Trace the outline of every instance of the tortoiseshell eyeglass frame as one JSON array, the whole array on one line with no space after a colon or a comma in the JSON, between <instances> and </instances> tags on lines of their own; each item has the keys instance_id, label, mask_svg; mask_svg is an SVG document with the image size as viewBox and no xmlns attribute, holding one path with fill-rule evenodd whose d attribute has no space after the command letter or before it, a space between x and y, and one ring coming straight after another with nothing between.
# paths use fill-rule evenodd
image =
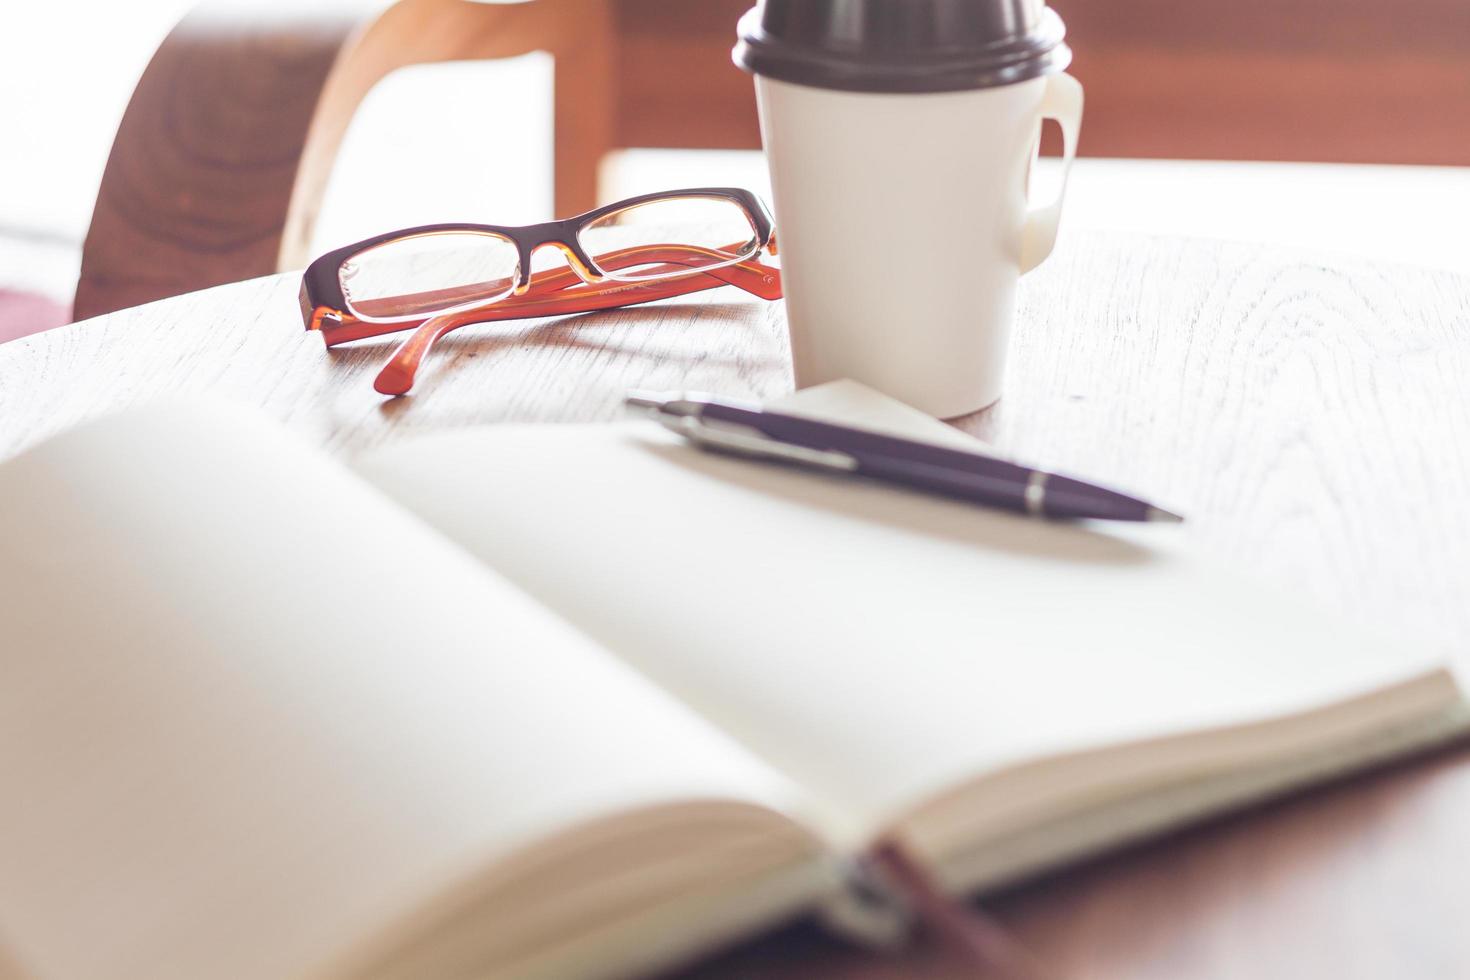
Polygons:
<instances>
[{"instance_id":1,"label":"tortoiseshell eyeglass frame","mask_svg":"<svg viewBox=\"0 0 1470 980\"><path fill-rule=\"evenodd\" d=\"M480 322L574 314L639 304L731 284L768 301L782 298L780 268L759 261L762 250L776 255L775 231L769 211L756 195L741 188L694 188L648 194L621 200L566 219L525 226L508 226L456 223L419 226L383 234L330 251L313 261L304 272L300 298L306 329L320 331L327 347L415 328L415 333L395 350L373 384L380 393L399 396L410 391L420 364L438 338L460 327ZM443 309L418 309L412 313L367 319L354 314L342 288L341 266L364 252L395 241L444 233L492 234L515 244L519 259L514 285L507 295L486 301L465 300L493 283L478 283L408 296L419 303L442 301ZM755 248L743 241L727 248L744 247L750 253L737 259L706 247L674 243L634 246L590 256L580 242L580 232L601 219L640 205L679 199L720 199L740 206L751 223ZM569 265L531 273L531 254L548 245L562 251ZM649 264L638 279L612 278L608 271ZM509 279L496 282L510 287Z\"/></svg>"}]
</instances>

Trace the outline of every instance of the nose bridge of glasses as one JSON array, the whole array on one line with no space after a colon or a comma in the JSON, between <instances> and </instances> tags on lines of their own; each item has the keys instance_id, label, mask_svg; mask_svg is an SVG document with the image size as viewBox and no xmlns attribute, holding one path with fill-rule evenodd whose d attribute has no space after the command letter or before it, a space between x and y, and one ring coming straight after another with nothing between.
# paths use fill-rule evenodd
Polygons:
<instances>
[{"instance_id":1,"label":"nose bridge of glasses","mask_svg":"<svg viewBox=\"0 0 1470 980\"><path fill-rule=\"evenodd\" d=\"M530 288L533 255L544 248L550 247L560 252L572 268L584 281L595 282L603 277L593 268L591 260L584 252L577 238L578 223L570 220L546 223L523 229L520 245L521 255L521 271L515 291L516 296L524 294Z\"/></svg>"}]
</instances>

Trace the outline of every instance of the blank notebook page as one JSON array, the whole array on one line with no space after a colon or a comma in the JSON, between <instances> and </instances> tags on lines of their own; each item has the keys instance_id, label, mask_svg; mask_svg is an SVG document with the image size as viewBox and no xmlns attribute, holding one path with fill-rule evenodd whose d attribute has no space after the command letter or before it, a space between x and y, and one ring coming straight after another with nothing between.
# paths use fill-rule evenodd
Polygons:
<instances>
[{"instance_id":1,"label":"blank notebook page","mask_svg":"<svg viewBox=\"0 0 1470 980\"><path fill-rule=\"evenodd\" d=\"M973 775L1057 753L1262 719L1351 696L1432 669L1425 661L1345 635L1334 623L1264 589L1217 571L1175 546L1178 528L1049 524L877 484L699 452L648 422L616 426L500 427L437 437L380 451L361 461L360 471L610 649L793 775L827 801L833 832L862 839L889 817Z\"/></svg>"}]
</instances>

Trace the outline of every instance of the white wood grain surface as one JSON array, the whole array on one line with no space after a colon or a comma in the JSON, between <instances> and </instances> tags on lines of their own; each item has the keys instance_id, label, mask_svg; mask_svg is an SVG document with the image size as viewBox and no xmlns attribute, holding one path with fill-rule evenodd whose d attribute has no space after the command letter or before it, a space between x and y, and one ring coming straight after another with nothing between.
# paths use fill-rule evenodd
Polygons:
<instances>
[{"instance_id":1,"label":"white wood grain surface","mask_svg":"<svg viewBox=\"0 0 1470 980\"><path fill-rule=\"evenodd\" d=\"M1089 233L1067 237L1054 259L1025 281L1006 396L996 408L960 423L1013 455L1141 492L1191 517L1181 532L1250 573L1293 586L1323 605L1406 644L1470 655L1470 277L1248 245ZM727 288L647 307L570 318L472 327L450 336L426 363L415 395L391 401L372 392L371 379L392 344L373 340L329 352L300 326L295 277L282 275L185 295L0 346L0 459L76 422L144 399L209 393L257 405L333 453L349 453L419 433L486 422L612 419L627 388L691 388L741 396L774 396L791 386L782 309Z\"/></svg>"}]
</instances>

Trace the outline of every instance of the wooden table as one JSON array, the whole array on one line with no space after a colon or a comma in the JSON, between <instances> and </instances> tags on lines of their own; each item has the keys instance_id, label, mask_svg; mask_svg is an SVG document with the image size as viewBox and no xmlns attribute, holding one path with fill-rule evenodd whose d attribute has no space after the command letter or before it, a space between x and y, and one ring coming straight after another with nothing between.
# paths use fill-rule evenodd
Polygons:
<instances>
[{"instance_id":1,"label":"wooden table","mask_svg":"<svg viewBox=\"0 0 1470 980\"><path fill-rule=\"evenodd\" d=\"M1407 649L1429 647L1465 662L1470 635L1470 278L1213 241L1077 234L1025 282L1007 395L997 407L959 423L1006 451L1135 489L1191 516L1183 529L1202 550L1303 596ZM0 346L0 459L79 420L154 396L217 394L256 404L336 454L444 428L509 420L610 419L626 387L691 387L737 395L768 396L790 388L781 308L726 289L652 307L582 317L467 329L447 340L422 372L418 395L386 402L369 387L388 346L377 343L331 352L301 329L293 277L270 277L163 301ZM1057 975L1078 978L1470 976L1470 750L1454 751L1232 818L981 899L984 907ZM857 954L801 925L698 967L690 976L898 978L956 976L942 955L920 947L901 960Z\"/></svg>"}]
</instances>

